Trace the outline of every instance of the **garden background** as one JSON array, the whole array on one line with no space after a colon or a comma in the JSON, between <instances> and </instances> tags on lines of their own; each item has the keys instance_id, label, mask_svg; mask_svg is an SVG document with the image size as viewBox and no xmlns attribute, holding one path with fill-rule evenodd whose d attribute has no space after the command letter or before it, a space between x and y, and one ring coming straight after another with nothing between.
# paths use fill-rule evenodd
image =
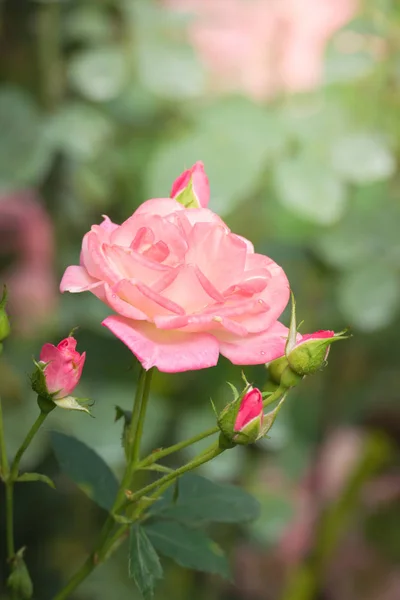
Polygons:
<instances>
[{"instance_id":1,"label":"garden background","mask_svg":"<svg viewBox=\"0 0 400 600\"><path fill-rule=\"evenodd\" d=\"M99 324L110 311L92 295L59 295L58 284L66 265L76 264L82 235L105 214L122 223L147 198L168 196L173 179L197 160L203 160L211 185L210 208L222 216L232 230L252 240L256 248L282 265L292 284L303 332L351 327L352 340L332 347L328 369L304 381L290 396L268 438L254 446L229 451L202 469L209 478L237 483L255 495L261 503L261 519L247 526L214 528L214 535L229 552L233 582L186 570L166 561L166 577L156 593L156 600L397 600L400 596L400 410L399 406L400 314L400 4L395 0L168 0L58 0L51 1L3 0L0 4L0 282L9 286L12 331L0 360L0 392L4 405L8 447L13 455L38 411L29 383L32 361L45 341L57 342L77 325L78 349L88 354L79 393L94 399L94 417L55 410L25 457L24 467L53 477L58 492L38 483L16 485L17 547L27 544L26 561L35 582L35 599L48 600L91 550L105 515L59 470L47 435L52 429L71 433L97 450L118 474L122 467L121 426L114 422L115 404L129 408L134 393L135 369L130 351ZM146 451L186 438L215 422L209 397L221 408L231 397L226 381L240 385L240 370L221 357L217 368L174 375L156 374L145 440ZM137 593L128 576L124 550L97 570L75 595L76 600L136 599ZM247 378L262 388L267 384L267 371L261 366L246 368ZM5 564L4 519L0 523L0 559ZM0 599L6 598L4 573L0 572Z\"/></svg>"}]
</instances>

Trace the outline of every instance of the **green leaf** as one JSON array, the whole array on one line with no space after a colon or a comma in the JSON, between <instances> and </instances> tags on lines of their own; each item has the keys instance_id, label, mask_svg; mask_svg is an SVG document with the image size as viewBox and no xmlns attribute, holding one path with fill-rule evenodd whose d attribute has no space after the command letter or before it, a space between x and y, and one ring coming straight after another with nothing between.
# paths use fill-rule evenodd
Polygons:
<instances>
[{"instance_id":1,"label":"green leaf","mask_svg":"<svg viewBox=\"0 0 400 600\"><path fill-rule=\"evenodd\" d=\"M398 312L400 297L400 285L399 276L396 269L382 262L376 262L360 266L344 275L338 287L339 305L344 315L349 321L350 325L365 331L373 331L387 326Z\"/></svg>"},{"instance_id":2,"label":"green leaf","mask_svg":"<svg viewBox=\"0 0 400 600\"><path fill-rule=\"evenodd\" d=\"M52 156L52 149L45 137L42 118L32 99L26 94L17 88L3 87L0 93L0 189L7 190L40 183L49 167Z\"/></svg>"},{"instance_id":3,"label":"green leaf","mask_svg":"<svg viewBox=\"0 0 400 600\"><path fill-rule=\"evenodd\" d=\"M230 575L229 564L221 548L201 531L192 529L182 524L171 521L157 521L145 526L148 537L158 552L170 558L183 567L211 573L215 573L229 579Z\"/></svg>"},{"instance_id":4,"label":"green leaf","mask_svg":"<svg viewBox=\"0 0 400 600\"><path fill-rule=\"evenodd\" d=\"M165 518L193 524L198 524L212 522L222 522L226 523L245 522L259 518L259 503L255 498L239 487L212 482L201 476L189 473L180 478L179 495L174 503L173 498L173 491L170 487L164 495L152 508L151 514Z\"/></svg>"},{"instance_id":5,"label":"green leaf","mask_svg":"<svg viewBox=\"0 0 400 600\"><path fill-rule=\"evenodd\" d=\"M339 179L325 167L309 158L300 156L280 162L275 171L275 185L279 199L283 206L304 219L322 225L331 225L340 219L344 213L346 202L345 188Z\"/></svg>"},{"instance_id":6,"label":"green leaf","mask_svg":"<svg viewBox=\"0 0 400 600\"><path fill-rule=\"evenodd\" d=\"M126 57L120 48L109 45L97 49L84 50L76 54L70 62L68 70L69 81L74 88L86 98L93 101L101 102L110 100L118 95L122 90L127 80L127 70Z\"/></svg>"},{"instance_id":7,"label":"green leaf","mask_svg":"<svg viewBox=\"0 0 400 600\"><path fill-rule=\"evenodd\" d=\"M82 102L75 101L64 104L50 119L47 128L47 136L52 142L55 147L62 152L79 161L88 160L95 158L102 152L109 142L113 132L113 125L112 121L95 107L89 105Z\"/></svg>"},{"instance_id":8,"label":"green leaf","mask_svg":"<svg viewBox=\"0 0 400 600\"><path fill-rule=\"evenodd\" d=\"M24 473L20 475L19 475L17 479L15 480L18 482L32 482L39 481L45 483L55 490L55 486L56 487L53 481L47 476L43 474L35 473Z\"/></svg>"},{"instance_id":9,"label":"green leaf","mask_svg":"<svg viewBox=\"0 0 400 600\"><path fill-rule=\"evenodd\" d=\"M109 467L100 456L82 442L71 436L58 432L51 432L51 439L54 451L61 468L78 486L87 495L100 506L106 510L110 510L114 502L119 487L117 479Z\"/></svg>"},{"instance_id":10,"label":"green leaf","mask_svg":"<svg viewBox=\"0 0 400 600\"><path fill-rule=\"evenodd\" d=\"M144 599L146 600L153 597L154 589L157 580L163 578L163 571L157 554L144 529L138 525L130 527L129 556L129 575L135 582Z\"/></svg>"},{"instance_id":11,"label":"green leaf","mask_svg":"<svg viewBox=\"0 0 400 600\"><path fill-rule=\"evenodd\" d=\"M392 176L396 169L396 160L385 140L382 138L369 132L360 133L347 135L339 139L332 145L331 152L331 162L333 170L341 177L352 183L359 184L364 184L388 178Z\"/></svg>"}]
</instances>

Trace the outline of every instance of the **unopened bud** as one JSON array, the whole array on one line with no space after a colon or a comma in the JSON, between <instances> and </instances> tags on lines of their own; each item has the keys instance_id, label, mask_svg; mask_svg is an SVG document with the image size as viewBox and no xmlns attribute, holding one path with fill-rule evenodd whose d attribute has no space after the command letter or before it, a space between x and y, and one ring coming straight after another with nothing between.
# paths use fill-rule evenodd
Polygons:
<instances>
[{"instance_id":1,"label":"unopened bud","mask_svg":"<svg viewBox=\"0 0 400 600\"><path fill-rule=\"evenodd\" d=\"M33 585L27 568L23 558L24 548L21 548L13 558L11 564L11 573L8 578L7 583L7 587L11 590L12 596L22 600L31 600L33 593Z\"/></svg>"},{"instance_id":2,"label":"unopened bud","mask_svg":"<svg viewBox=\"0 0 400 600\"><path fill-rule=\"evenodd\" d=\"M182 204L187 208L205 208L208 204L210 196L210 192L208 179L204 171L204 166L202 162L198 161L189 169L185 171L177 178L173 184L170 196Z\"/></svg>"},{"instance_id":3,"label":"unopened bud","mask_svg":"<svg viewBox=\"0 0 400 600\"><path fill-rule=\"evenodd\" d=\"M232 402L221 413L218 420L218 424L223 435L220 441L223 444L229 443L246 445L255 442L259 436L262 428L263 420L263 401L261 391L248 385L243 395Z\"/></svg>"},{"instance_id":4,"label":"unopened bud","mask_svg":"<svg viewBox=\"0 0 400 600\"><path fill-rule=\"evenodd\" d=\"M297 342L293 349L287 355L287 359L291 369L300 376L308 375L313 373L325 366L329 352L331 343L347 338L342 333L336 334L332 331L319 331L315 333L302 336L301 340Z\"/></svg>"}]
</instances>

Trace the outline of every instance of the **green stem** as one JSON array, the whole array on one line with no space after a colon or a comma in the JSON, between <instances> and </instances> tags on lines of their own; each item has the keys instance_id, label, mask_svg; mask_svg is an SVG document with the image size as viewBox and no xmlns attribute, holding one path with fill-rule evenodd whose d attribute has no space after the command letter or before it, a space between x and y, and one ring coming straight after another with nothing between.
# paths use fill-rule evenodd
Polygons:
<instances>
[{"instance_id":1,"label":"green stem","mask_svg":"<svg viewBox=\"0 0 400 600\"><path fill-rule=\"evenodd\" d=\"M3 479L6 480L8 476L9 472L9 466L8 461L5 441L4 428L2 408L1 397L0 399L0 473Z\"/></svg>"},{"instance_id":2,"label":"green stem","mask_svg":"<svg viewBox=\"0 0 400 600\"><path fill-rule=\"evenodd\" d=\"M102 559L108 546L107 540L112 533L115 526L115 522L113 514L117 512L125 500L125 490L129 487L132 477L133 470L132 466L135 453L139 451L135 448L140 445L140 439L137 443L137 433L139 427L139 436L143 428L140 424L141 418L144 419L143 399L145 392L149 396L150 383L151 375L140 366L140 369L132 413L132 417L128 432L127 447L128 462L114 503L104 524L95 549L90 555L82 566L62 589L54 598L54 600L63 600L68 597L93 570Z\"/></svg>"},{"instance_id":3,"label":"green stem","mask_svg":"<svg viewBox=\"0 0 400 600\"><path fill-rule=\"evenodd\" d=\"M49 110L55 109L59 103L63 93L63 76L61 52L60 40L61 10L59 2L51 2L39 7L37 13L37 59L38 71L39 93L43 107Z\"/></svg>"},{"instance_id":4,"label":"green stem","mask_svg":"<svg viewBox=\"0 0 400 600\"><path fill-rule=\"evenodd\" d=\"M152 491L156 488L165 484L173 481L180 476L188 471L192 470L216 457L224 451L223 449L219 448L217 441L207 454L202 453L197 457L185 465L177 469L172 473L169 474L146 486L129 497L128 503L136 502L138 500L148 493Z\"/></svg>"},{"instance_id":5,"label":"green stem","mask_svg":"<svg viewBox=\"0 0 400 600\"><path fill-rule=\"evenodd\" d=\"M281 399L281 398L284 394L288 392L288 389L282 387L278 387L273 393L264 400L263 401L263 408L265 408L275 402Z\"/></svg>"},{"instance_id":6,"label":"green stem","mask_svg":"<svg viewBox=\"0 0 400 600\"><path fill-rule=\"evenodd\" d=\"M136 432L139 420L139 416L141 411L142 398L143 394L145 381L146 377L146 372L140 365L140 371L135 396L133 409L132 414L131 422L129 426L128 437L127 443L128 443L128 451L129 463L131 460Z\"/></svg>"},{"instance_id":7,"label":"green stem","mask_svg":"<svg viewBox=\"0 0 400 600\"><path fill-rule=\"evenodd\" d=\"M43 423L47 416L48 412L40 412L40 413L36 420L29 431L23 442L18 450L14 459L11 466L10 475L10 479L13 480L17 477L20 461L27 448L28 448L33 438Z\"/></svg>"},{"instance_id":8,"label":"green stem","mask_svg":"<svg viewBox=\"0 0 400 600\"><path fill-rule=\"evenodd\" d=\"M139 459L141 439L142 439L145 418L150 395L151 382L154 368L147 371L145 371L144 378L143 393L135 432L134 433L130 468L130 472L132 473Z\"/></svg>"},{"instance_id":9,"label":"green stem","mask_svg":"<svg viewBox=\"0 0 400 600\"><path fill-rule=\"evenodd\" d=\"M197 435L175 444L171 446L164 449L159 450L152 453L137 464L136 467L137 470L142 469L153 464L159 460L171 454L179 451L193 444L219 432L219 427L215 426Z\"/></svg>"},{"instance_id":10,"label":"green stem","mask_svg":"<svg viewBox=\"0 0 400 600\"><path fill-rule=\"evenodd\" d=\"M219 432L220 430L218 426L215 426L183 441L163 449L153 452L137 464L135 470L139 470L149 466L163 458L171 454L179 451ZM287 390L279 387L277 390L263 401L263 407L265 408L280 399Z\"/></svg>"},{"instance_id":11,"label":"green stem","mask_svg":"<svg viewBox=\"0 0 400 600\"><path fill-rule=\"evenodd\" d=\"M6 528L7 550L7 557L10 562L15 555L14 534L14 526L13 503L13 481L8 478L5 484L6 488Z\"/></svg>"},{"instance_id":12,"label":"green stem","mask_svg":"<svg viewBox=\"0 0 400 600\"><path fill-rule=\"evenodd\" d=\"M65 600L91 573L96 565L93 553L91 554L82 566L69 581L61 591L55 596L53 600Z\"/></svg>"},{"instance_id":13,"label":"green stem","mask_svg":"<svg viewBox=\"0 0 400 600\"><path fill-rule=\"evenodd\" d=\"M45 419L48 413L41 412L29 431L23 442L17 452L10 469L9 469L5 451L2 416L0 406L0 422L1 452L3 476L5 476L6 494L6 527L7 549L7 554L9 561L15 556L14 531L13 490L15 481L18 475L19 466L21 458Z\"/></svg>"}]
</instances>

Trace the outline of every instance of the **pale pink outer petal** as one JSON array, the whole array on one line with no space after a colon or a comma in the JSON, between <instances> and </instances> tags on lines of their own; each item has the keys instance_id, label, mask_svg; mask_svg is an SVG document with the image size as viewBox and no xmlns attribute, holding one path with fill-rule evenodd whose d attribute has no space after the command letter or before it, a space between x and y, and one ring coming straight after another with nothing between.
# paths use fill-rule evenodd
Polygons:
<instances>
[{"instance_id":1,"label":"pale pink outer petal","mask_svg":"<svg viewBox=\"0 0 400 600\"><path fill-rule=\"evenodd\" d=\"M238 432L255 418L260 417L263 412L263 402L261 392L256 388L255 388L246 393L241 402L234 426L234 431Z\"/></svg>"},{"instance_id":2,"label":"pale pink outer petal","mask_svg":"<svg viewBox=\"0 0 400 600\"><path fill-rule=\"evenodd\" d=\"M229 336L220 337L221 334L216 334L219 340L220 349L220 353L234 364L241 365L261 364L269 362L284 355L286 341L288 334L288 328L279 322L275 322L269 329L258 334L251 334L245 337L238 337L229 339Z\"/></svg>"},{"instance_id":3,"label":"pale pink outer petal","mask_svg":"<svg viewBox=\"0 0 400 600\"><path fill-rule=\"evenodd\" d=\"M166 216L177 211L186 211L185 207L177 201L173 199L169 198L154 198L146 201L137 208L134 214L137 215L148 214L155 215Z\"/></svg>"},{"instance_id":4,"label":"pale pink outer petal","mask_svg":"<svg viewBox=\"0 0 400 600\"><path fill-rule=\"evenodd\" d=\"M101 229L102 228L109 233L111 233L115 230L118 229L119 225L114 223L110 220L108 216L104 215L102 215L104 220L103 221L100 225Z\"/></svg>"},{"instance_id":5,"label":"pale pink outer petal","mask_svg":"<svg viewBox=\"0 0 400 600\"><path fill-rule=\"evenodd\" d=\"M72 293L76 293L93 289L95 287L102 285L102 282L90 276L84 267L80 266L71 266L66 269L60 284L60 291L62 292L68 291Z\"/></svg>"},{"instance_id":6,"label":"pale pink outer petal","mask_svg":"<svg viewBox=\"0 0 400 600\"><path fill-rule=\"evenodd\" d=\"M264 290L255 296L260 301L266 305L269 309L261 313L253 315L249 314L237 319L240 323L244 325L250 333L260 333L270 328L283 312L289 300L290 294L290 286L285 273L281 267L268 257L258 254L248 255L249 266L251 269L256 268L266 268L271 275Z\"/></svg>"},{"instance_id":7,"label":"pale pink outer petal","mask_svg":"<svg viewBox=\"0 0 400 600\"><path fill-rule=\"evenodd\" d=\"M154 366L163 372L175 373L211 367L217 365L219 353L218 343L215 337L206 333L198 333L188 334L172 331L160 331L150 323L133 321L119 316L109 316L101 323L105 326L129 348L142 364L145 369L149 369Z\"/></svg>"}]
</instances>

